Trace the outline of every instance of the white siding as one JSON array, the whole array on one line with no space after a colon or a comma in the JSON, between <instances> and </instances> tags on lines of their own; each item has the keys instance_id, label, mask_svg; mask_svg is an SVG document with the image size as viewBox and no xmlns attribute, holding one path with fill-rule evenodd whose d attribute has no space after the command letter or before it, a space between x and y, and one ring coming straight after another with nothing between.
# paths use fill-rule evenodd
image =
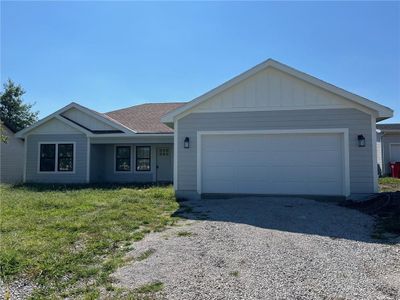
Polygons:
<instances>
[{"instance_id":1,"label":"white siding","mask_svg":"<svg viewBox=\"0 0 400 300\"><path fill-rule=\"evenodd\" d=\"M3 130L3 134L7 136L7 143L0 142L0 182L13 184L22 182L23 177L24 151L24 144L22 140L15 137L13 132L6 127L2 126Z\"/></svg>"}]
</instances>

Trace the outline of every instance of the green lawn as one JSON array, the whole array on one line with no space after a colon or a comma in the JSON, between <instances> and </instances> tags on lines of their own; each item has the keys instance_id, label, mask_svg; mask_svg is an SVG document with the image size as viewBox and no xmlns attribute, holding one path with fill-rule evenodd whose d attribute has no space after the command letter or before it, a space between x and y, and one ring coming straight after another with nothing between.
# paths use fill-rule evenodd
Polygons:
<instances>
[{"instance_id":1,"label":"green lawn","mask_svg":"<svg viewBox=\"0 0 400 300\"><path fill-rule=\"evenodd\" d=\"M49 299L64 297L91 299L96 299L101 289L116 293L109 282L109 274L123 263L124 253L129 250L133 241L141 239L148 232L162 230L165 226L174 224L177 219L171 216L178 206L171 187L71 187L27 186L13 187L4 185L0 187L1 196L0 217L1 221L0 262L0 274L3 281L11 282L17 278L23 277L39 285L32 298L39 299Z\"/></svg>"},{"instance_id":2,"label":"green lawn","mask_svg":"<svg viewBox=\"0 0 400 300\"><path fill-rule=\"evenodd\" d=\"M379 184L381 193L382 192L393 192L400 191L400 178L384 177L379 179Z\"/></svg>"},{"instance_id":3,"label":"green lawn","mask_svg":"<svg viewBox=\"0 0 400 300\"><path fill-rule=\"evenodd\" d=\"M162 230L165 226L174 224L178 219L171 216L178 206L171 187L100 187L30 186L21 186L15 187L0 185L0 235L0 276L3 281L8 282L24 277L38 285L32 297L36 299L49 299L64 297L91 299L97 299L101 290L117 295L120 291L113 290L108 274L124 263L124 254L129 251L133 241L141 239L147 232ZM388 178L381 178L379 182L381 191L400 191L400 179Z\"/></svg>"}]
</instances>

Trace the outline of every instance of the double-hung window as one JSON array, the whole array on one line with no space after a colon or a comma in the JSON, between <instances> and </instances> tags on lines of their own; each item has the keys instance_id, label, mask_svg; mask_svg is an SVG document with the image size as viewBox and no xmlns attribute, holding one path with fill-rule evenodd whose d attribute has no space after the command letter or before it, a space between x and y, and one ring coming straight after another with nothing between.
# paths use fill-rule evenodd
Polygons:
<instances>
[{"instance_id":1,"label":"double-hung window","mask_svg":"<svg viewBox=\"0 0 400 300\"><path fill-rule=\"evenodd\" d=\"M73 172L74 168L74 143L41 143L40 146L40 153L39 172Z\"/></svg>"},{"instance_id":2,"label":"double-hung window","mask_svg":"<svg viewBox=\"0 0 400 300\"><path fill-rule=\"evenodd\" d=\"M73 171L73 144L58 144L58 171L61 172L69 172Z\"/></svg>"},{"instance_id":3,"label":"double-hung window","mask_svg":"<svg viewBox=\"0 0 400 300\"><path fill-rule=\"evenodd\" d=\"M116 160L115 158L116 165L116 169L114 169L118 172L127 172L131 171L131 147L129 146L116 146Z\"/></svg>"},{"instance_id":4,"label":"double-hung window","mask_svg":"<svg viewBox=\"0 0 400 300\"><path fill-rule=\"evenodd\" d=\"M150 171L151 169L151 147L149 146L137 146L136 149L136 171Z\"/></svg>"},{"instance_id":5,"label":"double-hung window","mask_svg":"<svg viewBox=\"0 0 400 300\"><path fill-rule=\"evenodd\" d=\"M43 172L53 172L55 171L56 159L56 144L41 144L40 147L40 171Z\"/></svg>"}]
</instances>

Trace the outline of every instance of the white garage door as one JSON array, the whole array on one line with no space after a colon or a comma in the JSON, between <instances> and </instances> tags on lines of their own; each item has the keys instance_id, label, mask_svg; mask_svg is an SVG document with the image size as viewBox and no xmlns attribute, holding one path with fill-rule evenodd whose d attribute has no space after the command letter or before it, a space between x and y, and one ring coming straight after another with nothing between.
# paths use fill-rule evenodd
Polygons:
<instances>
[{"instance_id":1,"label":"white garage door","mask_svg":"<svg viewBox=\"0 0 400 300\"><path fill-rule=\"evenodd\" d=\"M201 193L232 193L255 194L282 194L327 195L344 195L344 171L343 134L337 133L300 134L235 134L201 135L201 183Z\"/></svg>"}]
</instances>

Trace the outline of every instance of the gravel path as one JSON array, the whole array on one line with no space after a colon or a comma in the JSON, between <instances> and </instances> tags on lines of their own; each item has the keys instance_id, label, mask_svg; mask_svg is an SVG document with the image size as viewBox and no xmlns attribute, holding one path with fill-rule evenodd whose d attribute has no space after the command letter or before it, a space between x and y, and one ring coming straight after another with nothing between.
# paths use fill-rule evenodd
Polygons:
<instances>
[{"instance_id":1,"label":"gravel path","mask_svg":"<svg viewBox=\"0 0 400 300\"><path fill-rule=\"evenodd\" d=\"M318 202L310 200L290 198L243 198L239 199L203 200L202 202L182 203L194 207L193 211L181 225L163 232L150 234L145 239L134 244L135 250L128 254L135 259L149 250L153 253L143 260L135 260L113 274L117 286L133 289L152 282L160 281L164 283L164 290L156 295L160 299L337 299L400 299L400 246L380 243L370 238L373 223L373 219L367 215L329 203ZM199 220L207 214L207 220Z\"/></svg>"},{"instance_id":2,"label":"gravel path","mask_svg":"<svg viewBox=\"0 0 400 300\"><path fill-rule=\"evenodd\" d=\"M32 293L36 287L37 286L25 279L20 279L8 284L4 284L4 283L0 278L0 299L13 300L27 299Z\"/></svg>"}]
</instances>

